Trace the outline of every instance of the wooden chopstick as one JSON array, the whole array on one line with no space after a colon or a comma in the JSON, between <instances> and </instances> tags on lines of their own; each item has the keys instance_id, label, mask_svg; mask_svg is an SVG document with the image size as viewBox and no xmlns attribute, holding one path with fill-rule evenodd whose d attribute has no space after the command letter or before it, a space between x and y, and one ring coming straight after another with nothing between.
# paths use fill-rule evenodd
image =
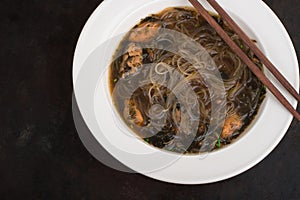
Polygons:
<instances>
[{"instance_id":1,"label":"wooden chopstick","mask_svg":"<svg viewBox=\"0 0 300 200\"><path fill-rule=\"evenodd\" d=\"M244 41L260 60L269 70L279 81L293 97L299 101L300 101L300 96L296 90L294 88L285 78L271 62L262 52L251 40L246 34L234 21L220 5L214 0L207 0L212 7L217 11L222 18L226 21L236 34L238 34L241 38Z\"/></svg>"},{"instance_id":2,"label":"wooden chopstick","mask_svg":"<svg viewBox=\"0 0 300 200\"><path fill-rule=\"evenodd\" d=\"M197 0L189 0L189 1L197 10L202 16L216 31L219 35L227 44L249 68L256 76L272 93L281 103L294 117L300 121L300 115L293 107L288 101L273 84L264 74L250 59L237 45L227 34L206 10Z\"/></svg>"}]
</instances>

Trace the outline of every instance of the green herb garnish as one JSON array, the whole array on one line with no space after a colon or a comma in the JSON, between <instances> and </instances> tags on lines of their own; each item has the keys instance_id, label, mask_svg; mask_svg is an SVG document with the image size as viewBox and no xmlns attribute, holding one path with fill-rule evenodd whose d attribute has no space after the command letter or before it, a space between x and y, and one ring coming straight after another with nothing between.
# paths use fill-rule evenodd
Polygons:
<instances>
[{"instance_id":1,"label":"green herb garnish","mask_svg":"<svg viewBox=\"0 0 300 200\"><path fill-rule=\"evenodd\" d=\"M216 145L219 149L221 146L221 140L220 137L217 141L217 143Z\"/></svg>"},{"instance_id":2,"label":"green herb garnish","mask_svg":"<svg viewBox=\"0 0 300 200\"><path fill-rule=\"evenodd\" d=\"M115 83L119 80L116 78L112 81Z\"/></svg>"},{"instance_id":3,"label":"green herb garnish","mask_svg":"<svg viewBox=\"0 0 300 200\"><path fill-rule=\"evenodd\" d=\"M242 50L244 48L243 44L241 44L240 47Z\"/></svg>"},{"instance_id":4,"label":"green herb garnish","mask_svg":"<svg viewBox=\"0 0 300 200\"><path fill-rule=\"evenodd\" d=\"M149 138L146 138L145 140L148 144L150 140L149 139Z\"/></svg>"}]
</instances>

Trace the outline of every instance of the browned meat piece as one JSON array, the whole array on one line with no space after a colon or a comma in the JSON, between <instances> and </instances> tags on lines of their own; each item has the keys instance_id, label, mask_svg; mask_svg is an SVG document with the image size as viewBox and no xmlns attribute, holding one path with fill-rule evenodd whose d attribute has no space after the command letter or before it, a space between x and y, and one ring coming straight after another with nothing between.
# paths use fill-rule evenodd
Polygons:
<instances>
[{"instance_id":1,"label":"browned meat piece","mask_svg":"<svg viewBox=\"0 0 300 200\"><path fill-rule=\"evenodd\" d=\"M124 103L124 117L129 121L132 123L137 124L135 125L141 126L143 125L144 119L141 112L134 103L130 100L126 100Z\"/></svg>"},{"instance_id":2,"label":"browned meat piece","mask_svg":"<svg viewBox=\"0 0 300 200\"><path fill-rule=\"evenodd\" d=\"M132 72L129 74L133 74L137 71L137 67L141 65L142 65L143 58L141 57L143 56L136 56L129 58L127 61L127 65L132 68L131 69Z\"/></svg>"},{"instance_id":3,"label":"browned meat piece","mask_svg":"<svg viewBox=\"0 0 300 200\"><path fill-rule=\"evenodd\" d=\"M142 56L143 50L142 52L142 48L138 46L134 43L130 43L128 46L127 51L129 56L131 57L138 56Z\"/></svg>"},{"instance_id":4,"label":"browned meat piece","mask_svg":"<svg viewBox=\"0 0 300 200\"><path fill-rule=\"evenodd\" d=\"M126 51L127 53L123 55L123 59L121 64L120 73L122 74L122 78L127 77L125 76L131 75L137 72L138 68L138 67L142 65L143 57L143 49L134 43L130 43L128 46ZM125 68L128 67L128 68L126 71Z\"/></svg>"},{"instance_id":5,"label":"browned meat piece","mask_svg":"<svg viewBox=\"0 0 300 200\"><path fill-rule=\"evenodd\" d=\"M223 130L221 134L221 137L225 139L231 137L233 133L241 128L242 124L242 120L237 114L233 114L225 119Z\"/></svg>"},{"instance_id":6,"label":"browned meat piece","mask_svg":"<svg viewBox=\"0 0 300 200\"><path fill-rule=\"evenodd\" d=\"M160 25L160 24L152 22L147 22L140 24L137 28L133 30L129 36L129 40L133 42L145 42L149 40L155 36L158 32Z\"/></svg>"}]
</instances>

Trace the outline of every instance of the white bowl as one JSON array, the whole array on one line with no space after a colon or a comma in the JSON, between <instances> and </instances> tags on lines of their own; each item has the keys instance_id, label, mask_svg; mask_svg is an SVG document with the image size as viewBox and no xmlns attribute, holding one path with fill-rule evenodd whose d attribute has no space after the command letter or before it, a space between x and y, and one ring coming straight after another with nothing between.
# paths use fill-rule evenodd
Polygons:
<instances>
[{"instance_id":1,"label":"white bowl","mask_svg":"<svg viewBox=\"0 0 300 200\"><path fill-rule=\"evenodd\" d=\"M292 116L273 96L268 93L254 122L237 141L220 150L212 152L206 155L180 155L162 151L147 144L138 138L132 133L116 118L108 88L108 75L107 68L115 49L125 33L142 19L150 14L156 13L169 6L190 6L187 0L156 0L152 1L142 0L129 0L125 1L107 0L100 5L89 19L82 32L76 48L73 67L73 79L75 96L82 115L87 125L100 144L114 157L128 167L147 176L160 180L174 183L191 184L209 183L232 177L245 171L259 162L273 150L283 137L291 122ZM245 0L241 2L233 0L222 0L221 4L251 37L259 41L259 46L295 88L299 88L299 74L297 58L291 41L285 29L273 12L260 0ZM297 103L286 91L281 89L283 93L295 107ZM277 87L282 88L267 71L267 75ZM204 1L200 1L208 10L213 10ZM256 14L252 15L254 9Z\"/></svg>"}]
</instances>

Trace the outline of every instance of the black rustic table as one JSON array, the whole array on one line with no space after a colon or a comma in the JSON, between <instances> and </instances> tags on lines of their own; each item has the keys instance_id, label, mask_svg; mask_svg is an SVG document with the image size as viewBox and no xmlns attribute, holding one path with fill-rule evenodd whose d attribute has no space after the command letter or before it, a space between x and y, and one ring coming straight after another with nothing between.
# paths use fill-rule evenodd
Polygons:
<instances>
[{"instance_id":1,"label":"black rustic table","mask_svg":"<svg viewBox=\"0 0 300 200\"><path fill-rule=\"evenodd\" d=\"M164 183L151 179L139 174L128 174L116 171L103 165L91 156L80 141L75 128L72 115L72 62L75 46L81 30L86 21L92 12L101 2L100 0L27 0L0 0L0 7L0 63L0 110L1 114L0 123L0 199L300 199L300 123L294 120L287 134L275 150L265 159L253 168L238 176L218 183L204 185L186 186ZM273 9L285 25L294 43L295 47L299 52L300 46L300 29L299 25L300 11L300 0L264 0Z\"/></svg>"}]
</instances>

